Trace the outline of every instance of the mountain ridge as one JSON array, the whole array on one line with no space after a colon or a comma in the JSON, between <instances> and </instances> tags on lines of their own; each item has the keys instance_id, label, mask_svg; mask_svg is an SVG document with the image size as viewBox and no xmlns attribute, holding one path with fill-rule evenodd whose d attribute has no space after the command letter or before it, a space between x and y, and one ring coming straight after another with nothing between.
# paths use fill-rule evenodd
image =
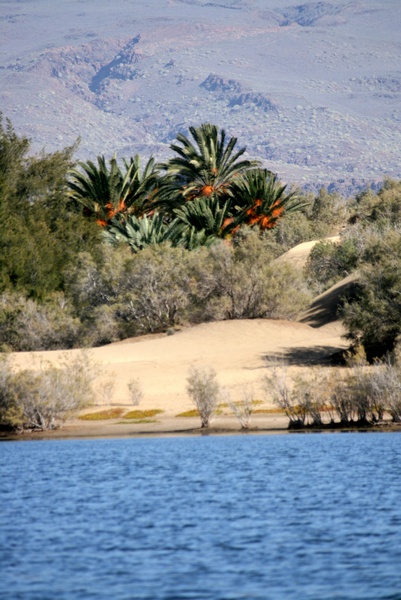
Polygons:
<instances>
[{"instance_id":1,"label":"mountain ridge","mask_svg":"<svg viewBox=\"0 0 401 600\"><path fill-rule=\"evenodd\" d=\"M17 132L31 137L33 150L55 151L82 138L76 157L89 160L100 154L123 157L137 153L163 160L170 155L169 144L178 132L208 121L218 124L247 147L248 153L288 182L308 188L330 186L348 193L371 183L377 184L385 176L400 177L399 149L401 145L401 47L398 42L398 30L401 25L401 6L397 0L390 0L385 5L377 0L317 2L244 0L219 2L146 0L132 12L122 0L111 3L101 0L94 6L89 0L49 6L44 0L21 0L18 4L8 1L0 6L0 110L10 118Z\"/></svg>"}]
</instances>

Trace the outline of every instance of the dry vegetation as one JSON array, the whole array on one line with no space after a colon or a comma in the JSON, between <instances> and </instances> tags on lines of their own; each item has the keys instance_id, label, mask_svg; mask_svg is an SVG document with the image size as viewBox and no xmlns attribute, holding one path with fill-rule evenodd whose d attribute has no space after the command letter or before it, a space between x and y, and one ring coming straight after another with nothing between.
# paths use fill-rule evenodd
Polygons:
<instances>
[{"instance_id":1,"label":"dry vegetation","mask_svg":"<svg viewBox=\"0 0 401 600\"><path fill-rule=\"evenodd\" d=\"M4 352L0 365L0 425L17 429L45 429L57 427L94 397L92 365L88 358L55 366L45 363L14 372L6 352L61 349L101 345L148 333L173 332L175 328L211 321L247 319L296 319L315 296L351 273L357 279L351 294L340 299L338 316L346 327L352 355L362 349L371 367L360 364L341 368L341 377L330 379L321 372L289 382L284 369L273 368L265 382L276 404L288 415L291 427L377 423L386 414L394 421L400 421L398 349L401 332L401 232L401 182L386 180L378 194L368 190L349 200L322 190L315 196L288 189L258 163L241 158L246 148L235 150L236 138L226 139L224 131L208 124L190 130L194 143L180 133L171 148L176 155L161 165L151 159L143 166L138 156L119 166L115 158L73 165L73 147L52 155L28 156L29 141L16 135L10 123L0 121L0 216L4 224L0 236L5 251L0 258L0 349ZM223 399L244 429L249 428L255 410L253 390L244 388L240 399L231 400L212 371L192 369L186 385L203 427L208 427ZM296 244L319 238L303 270L277 258ZM112 409L81 417L89 420L114 418L149 419L157 412L132 410L131 415ZM139 380L131 379L128 386L131 405L138 406L145 397ZM105 405L111 404L115 381L108 379L96 393ZM336 243L324 238L339 233Z\"/></svg>"}]
</instances>

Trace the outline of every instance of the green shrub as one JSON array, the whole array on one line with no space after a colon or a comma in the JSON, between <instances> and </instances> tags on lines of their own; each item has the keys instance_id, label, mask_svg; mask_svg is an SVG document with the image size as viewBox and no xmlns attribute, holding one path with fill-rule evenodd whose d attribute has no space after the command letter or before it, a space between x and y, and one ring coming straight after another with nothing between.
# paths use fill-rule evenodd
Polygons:
<instances>
[{"instance_id":1,"label":"green shrub","mask_svg":"<svg viewBox=\"0 0 401 600\"><path fill-rule=\"evenodd\" d=\"M337 243L327 241L321 241L314 246L311 251L304 269L305 275L309 283L316 292L320 293L336 283L356 269L360 256L360 251L357 246L355 239L350 238L346 238Z\"/></svg>"},{"instance_id":2,"label":"green shrub","mask_svg":"<svg viewBox=\"0 0 401 600\"><path fill-rule=\"evenodd\" d=\"M293 318L307 305L311 298L301 273L290 264L273 262L269 249L260 237L252 231L240 244L231 246L221 243L210 248L206 263L206 272L197 282L198 297L202 299L200 306L202 311L198 318L204 320L271 318Z\"/></svg>"},{"instance_id":3,"label":"green shrub","mask_svg":"<svg viewBox=\"0 0 401 600\"><path fill-rule=\"evenodd\" d=\"M358 288L354 297L345 303L342 313L343 322L348 331L348 337L354 345L362 344L370 361L376 357L384 356L387 352L392 351L401 332L401 233L395 230L390 231L376 238L367 248L364 255L364 263L359 266Z\"/></svg>"}]
</instances>

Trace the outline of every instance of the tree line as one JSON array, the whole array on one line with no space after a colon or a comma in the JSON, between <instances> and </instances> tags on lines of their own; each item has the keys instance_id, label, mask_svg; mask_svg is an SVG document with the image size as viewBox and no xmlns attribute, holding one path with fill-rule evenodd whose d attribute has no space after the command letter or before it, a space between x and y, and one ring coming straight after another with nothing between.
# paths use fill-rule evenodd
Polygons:
<instances>
[{"instance_id":1,"label":"tree line","mask_svg":"<svg viewBox=\"0 0 401 600\"><path fill-rule=\"evenodd\" d=\"M316 195L303 193L280 182L275 174L245 156L246 148L237 148L237 140L210 123L190 128L188 137L178 133L170 159L160 164L152 157L142 165L139 155L119 163L115 157L77 163L74 159L75 145L54 153L31 155L29 140L16 134L9 120L0 119L0 349L6 351L66 348L98 345L146 332L163 331L185 324L218 319L259 318L293 318L316 295L350 272L359 272L352 296L344 299L341 315L353 346L363 345L370 360L396 348L401 325L399 258L401 246L400 222L401 182L385 180L379 193L367 190L350 199L322 190ZM297 243L340 233L340 242L334 244L324 241L316 245L303 272L274 261L278 256Z\"/></svg>"}]
</instances>

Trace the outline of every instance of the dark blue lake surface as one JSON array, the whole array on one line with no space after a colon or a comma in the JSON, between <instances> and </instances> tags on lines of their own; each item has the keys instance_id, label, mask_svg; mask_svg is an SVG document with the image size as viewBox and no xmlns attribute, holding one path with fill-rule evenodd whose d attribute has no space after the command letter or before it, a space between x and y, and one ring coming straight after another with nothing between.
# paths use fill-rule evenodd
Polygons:
<instances>
[{"instance_id":1,"label":"dark blue lake surface","mask_svg":"<svg viewBox=\"0 0 401 600\"><path fill-rule=\"evenodd\" d=\"M401 599L401 435L388 433L321 434L315 435L248 436L101 440L14 442L0 444L0 598L4 600L113 599L117 600L270 599Z\"/></svg>"}]
</instances>

